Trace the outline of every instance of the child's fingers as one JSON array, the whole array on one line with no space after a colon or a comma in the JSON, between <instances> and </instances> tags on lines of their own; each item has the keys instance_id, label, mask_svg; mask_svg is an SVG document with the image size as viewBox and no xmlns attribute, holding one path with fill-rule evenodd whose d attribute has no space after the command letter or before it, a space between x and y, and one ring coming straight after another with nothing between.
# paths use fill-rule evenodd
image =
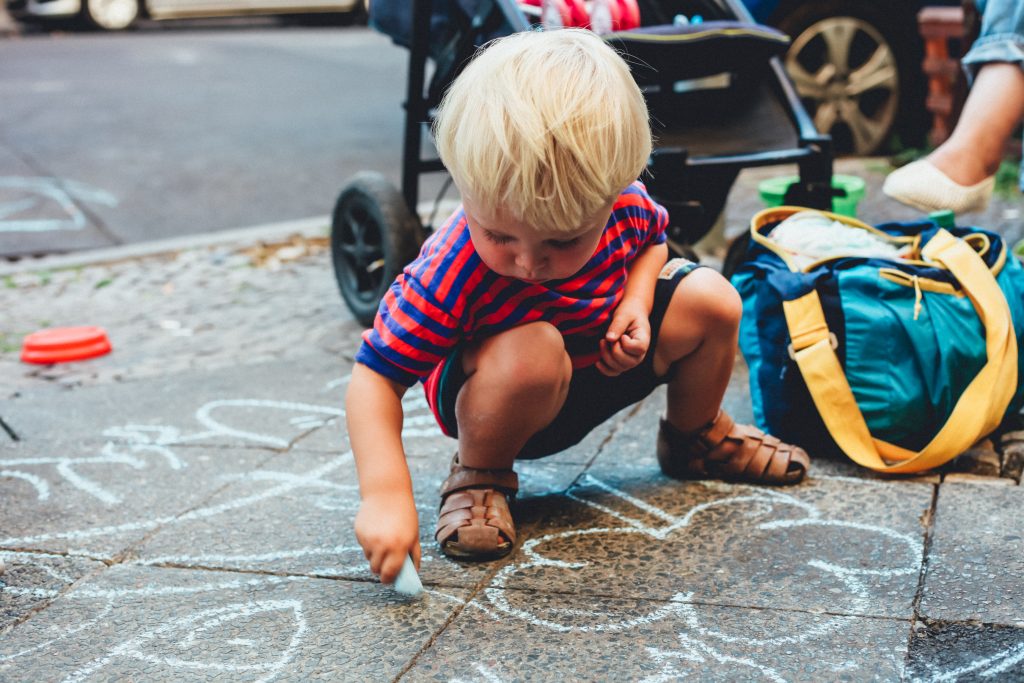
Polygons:
<instances>
[{"instance_id":1,"label":"child's fingers","mask_svg":"<svg viewBox=\"0 0 1024 683\"><path fill-rule=\"evenodd\" d=\"M381 566L380 579L383 584L392 584L396 579L405 561L405 553L399 552L390 552L384 558Z\"/></svg>"},{"instance_id":2,"label":"child's fingers","mask_svg":"<svg viewBox=\"0 0 1024 683\"><path fill-rule=\"evenodd\" d=\"M628 321L624 319L613 318L606 333L605 338L608 342L614 343L616 341L625 333L628 326Z\"/></svg>"},{"instance_id":3,"label":"child's fingers","mask_svg":"<svg viewBox=\"0 0 1024 683\"><path fill-rule=\"evenodd\" d=\"M622 370L619 360L616 358L615 351L617 344L610 344L602 340L600 344L600 354L601 362L607 371L603 373L612 376L619 374Z\"/></svg>"},{"instance_id":4,"label":"child's fingers","mask_svg":"<svg viewBox=\"0 0 1024 683\"><path fill-rule=\"evenodd\" d=\"M418 573L420 570L420 566L422 553L421 544L418 538L411 552L412 557L414 565Z\"/></svg>"},{"instance_id":5,"label":"child's fingers","mask_svg":"<svg viewBox=\"0 0 1024 683\"><path fill-rule=\"evenodd\" d=\"M375 575L380 575L382 560L382 553L378 552L368 552L366 553L369 563L371 572Z\"/></svg>"},{"instance_id":6,"label":"child's fingers","mask_svg":"<svg viewBox=\"0 0 1024 683\"><path fill-rule=\"evenodd\" d=\"M647 351L649 344L645 337L640 335L631 335L623 335L619 340L623 348L629 355L642 357Z\"/></svg>"}]
</instances>

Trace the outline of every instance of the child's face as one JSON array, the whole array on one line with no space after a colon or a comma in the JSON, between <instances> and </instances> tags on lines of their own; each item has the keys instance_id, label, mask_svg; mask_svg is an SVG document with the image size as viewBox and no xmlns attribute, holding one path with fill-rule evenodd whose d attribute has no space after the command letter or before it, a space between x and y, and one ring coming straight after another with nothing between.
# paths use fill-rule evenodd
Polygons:
<instances>
[{"instance_id":1,"label":"child's face","mask_svg":"<svg viewBox=\"0 0 1024 683\"><path fill-rule=\"evenodd\" d=\"M471 201L465 200L463 204L472 241L479 256L489 268L500 275L534 283L567 278L579 271L594 254L611 212L611 204L573 231L539 231L513 218L503 215L491 216L477 212Z\"/></svg>"}]
</instances>

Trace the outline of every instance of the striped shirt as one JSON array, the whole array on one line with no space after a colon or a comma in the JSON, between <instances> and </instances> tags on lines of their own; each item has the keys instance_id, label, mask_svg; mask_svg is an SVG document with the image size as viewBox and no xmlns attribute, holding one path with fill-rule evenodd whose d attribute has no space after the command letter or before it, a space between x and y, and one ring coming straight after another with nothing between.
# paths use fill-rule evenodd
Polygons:
<instances>
[{"instance_id":1,"label":"striped shirt","mask_svg":"<svg viewBox=\"0 0 1024 683\"><path fill-rule=\"evenodd\" d=\"M372 328L364 332L356 360L384 376L406 386L425 379L459 342L479 340L522 324L546 320L561 331L575 368L595 364L599 358L598 344L623 296L628 267L645 247L666 242L667 211L650 198L643 185L637 181L625 190L616 201L597 248L583 268L568 278L535 284L496 274L481 261L473 245L464 213L461 208L425 242L418 257L404 269L384 297Z\"/></svg>"}]
</instances>

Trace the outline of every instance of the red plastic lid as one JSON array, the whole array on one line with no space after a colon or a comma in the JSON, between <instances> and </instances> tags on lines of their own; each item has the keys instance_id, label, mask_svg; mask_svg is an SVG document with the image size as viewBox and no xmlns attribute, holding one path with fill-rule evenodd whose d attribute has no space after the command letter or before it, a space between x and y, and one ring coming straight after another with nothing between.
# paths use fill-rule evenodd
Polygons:
<instances>
[{"instance_id":1,"label":"red plastic lid","mask_svg":"<svg viewBox=\"0 0 1024 683\"><path fill-rule=\"evenodd\" d=\"M28 363L49 364L74 361L100 356L110 352L112 348L105 330L95 326L51 328L32 333L24 337L21 360Z\"/></svg>"}]
</instances>

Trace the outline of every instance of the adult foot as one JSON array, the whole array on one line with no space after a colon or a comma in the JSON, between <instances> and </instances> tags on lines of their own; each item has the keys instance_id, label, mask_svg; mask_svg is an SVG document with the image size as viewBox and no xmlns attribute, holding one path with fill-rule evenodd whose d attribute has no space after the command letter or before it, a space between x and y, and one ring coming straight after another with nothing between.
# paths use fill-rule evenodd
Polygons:
<instances>
[{"instance_id":1,"label":"adult foot","mask_svg":"<svg viewBox=\"0 0 1024 683\"><path fill-rule=\"evenodd\" d=\"M925 212L929 212L947 209L959 214L986 209L996 182L993 174L975 183L968 185L964 185L947 176L944 171L934 165L928 157L914 162L891 172L883 184L883 192L888 196L910 206Z\"/></svg>"}]
</instances>

